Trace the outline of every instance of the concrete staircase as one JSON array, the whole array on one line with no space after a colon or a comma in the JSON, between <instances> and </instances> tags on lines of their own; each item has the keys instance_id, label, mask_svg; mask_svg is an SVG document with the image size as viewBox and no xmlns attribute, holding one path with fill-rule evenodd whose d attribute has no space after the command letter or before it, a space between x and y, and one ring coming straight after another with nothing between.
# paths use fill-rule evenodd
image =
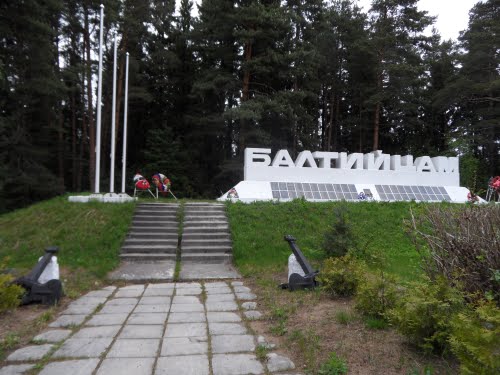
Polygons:
<instances>
[{"instance_id":1,"label":"concrete staircase","mask_svg":"<svg viewBox=\"0 0 500 375\"><path fill-rule=\"evenodd\" d=\"M225 205L214 203L186 203L184 206L184 221L181 246L181 262L215 263L223 263L231 261L232 257L232 245L228 223L225 211Z\"/></svg>"},{"instance_id":2,"label":"concrete staircase","mask_svg":"<svg viewBox=\"0 0 500 375\"><path fill-rule=\"evenodd\" d=\"M178 230L179 226L177 215L180 205L167 203L139 203L136 208L131 226L127 237L122 246L120 256L122 260L143 262L163 260L175 260L178 246Z\"/></svg>"}]
</instances>

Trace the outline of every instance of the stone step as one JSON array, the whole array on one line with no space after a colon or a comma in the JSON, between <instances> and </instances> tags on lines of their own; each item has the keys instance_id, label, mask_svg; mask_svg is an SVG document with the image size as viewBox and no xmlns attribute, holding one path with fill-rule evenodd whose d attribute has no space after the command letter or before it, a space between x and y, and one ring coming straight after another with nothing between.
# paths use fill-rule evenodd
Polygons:
<instances>
[{"instance_id":1,"label":"stone step","mask_svg":"<svg viewBox=\"0 0 500 375\"><path fill-rule=\"evenodd\" d=\"M142 211L139 212L135 211L134 213L134 217L151 217L158 218L163 217L168 218L177 219L177 212L162 212L146 211L142 212Z\"/></svg>"},{"instance_id":2,"label":"stone step","mask_svg":"<svg viewBox=\"0 0 500 375\"><path fill-rule=\"evenodd\" d=\"M122 246L137 245L148 246L152 245L156 245L173 246L177 247L178 242L177 238L168 239L146 238L127 238Z\"/></svg>"},{"instance_id":3,"label":"stone step","mask_svg":"<svg viewBox=\"0 0 500 375\"><path fill-rule=\"evenodd\" d=\"M173 233L177 234L178 232L178 227L172 227L150 226L145 226L139 225L141 226L134 226L130 227L130 232L128 233L156 233L169 234Z\"/></svg>"},{"instance_id":4,"label":"stone step","mask_svg":"<svg viewBox=\"0 0 500 375\"><path fill-rule=\"evenodd\" d=\"M227 246L231 247L232 243L232 242L228 237L219 239L192 239L183 237L181 247L183 248L186 246L198 246L196 247L205 246Z\"/></svg>"},{"instance_id":5,"label":"stone step","mask_svg":"<svg viewBox=\"0 0 500 375\"><path fill-rule=\"evenodd\" d=\"M226 221L227 223L227 217L224 215L204 215L206 216L198 215L188 215L184 216L184 222L193 221L199 221L197 220L206 221Z\"/></svg>"},{"instance_id":6,"label":"stone step","mask_svg":"<svg viewBox=\"0 0 500 375\"><path fill-rule=\"evenodd\" d=\"M180 204L176 203L169 203L151 202L142 202L137 204L137 207L152 207L150 206L159 207L180 207Z\"/></svg>"},{"instance_id":7,"label":"stone step","mask_svg":"<svg viewBox=\"0 0 500 375\"><path fill-rule=\"evenodd\" d=\"M209 208L203 209L195 208L197 209L190 208L186 208L184 211L184 213L188 214L199 215L208 214L206 213L215 214L222 214L226 212L225 208L220 208L222 209L216 208Z\"/></svg>"},{"instance_id":8,"label":"stone step","mask_svg":"<svg viewBox=\"0 0 500 375\"><path fill-rule=\"evenodd\" d=\"M157 253L161 254L166 253L177 253L177 246L175 245L137 245L124 245L121 249L121 253Z\"/></svg>"},{"instance_id":9,"label":"stone step","mask_svg":"<svg viewBox=\"0 0 500 375\"><path fill-rule=\"evenodd\" d=\"M195 233L225 233L229 233L229 228L228 224L223 226L211 226L199 227L201 226L193 227L184 227L183 230L183 236L184 234Z\"/></svg>"},{"instance_id":10,"label":"stone step","mask_svg":"<svg viewBox=\"0 0 500 375\"><path fill-rule=\"evenodd\" d=\"M203 206L220 207L225 207L225 204L219 203L201 202L190 202L185 204L185 207L198 206Z\"/></svg>"},{"instance_id":11,"label":"stone step","mask_svg":"<svg viewBox=\"0 0 500 375\"><path fill-rule=\"evenodd\" d=\"M136 231L132 232L127 233L127 239L155 239L162 240L160 239L167 240L178 240L178 235L177 231L171 233L151 232L147 232Z\"/></svg>"},{"instance_id":12,"label":"stone step","mask_svg":"<svg viewBox=\"0 0 500 375\"><path fill-rule=\"evenodd\" d=\"M212 221L198 220L192 220L184 223L184 228L197 227L195 226L202 227L210 227L223 226L227 226L228 222L227 221L217 220Z\"/></svg>"},{"instance_id":13,"label":"stone step","mask_svg":"<svg viewBox=\"0 0 500 375\"><path fill-rule=\"evenodd\" d=\"M210 246L206 245L208 246L182 246L181 248L182 254L195 253L224 253L231 254L232 252L232 247L230 246Z\"/></svg>"},{"instance_id":14,"label":"stone step","mask_svg":"<svg viewBox=\"0 0 500 375\"><path fill-rule=\"evenodd\" d=\"M120 254L120 259L126 261L144 262L164 260L175 260L176 258L176 254L157 254L135 253L128 253L126 254Z\"/></svg>"},{"instance_id":15,"label":"stone step","mask_svg":"<svg viewBox=\"0 0 500 375\"><path fill-rule=\"evenodd\" d=\"M177 222L163 221L153 221L147 220L149 221L143 220L133 220L131 225L138 227L152 227L171 228L175 228L179 227Z\"/></svg>"},{"instance_id":16,"label":"stone step","mask_svg":"<svg viewBox=\"0 0 500 375\"><path fill-rule=\"evenodd\" d=\"M183 242L185 240L219 240L217 239L224 240L231 240L231 237L229 233L230 232L226 232L222 231L220 232L184 232L182 238Z\"/></svg>"},{"instance_id":17,"label":"stone step","mask_svg":"<svg viewBox=\"0 0 500 375\"><path fill-rule=\"evenodd\" d=\"M181 261L184 262L210 263L224 263L232 260L231 254L221 253L187 253L189 254L183 253L181 256Z\"/></svg>"}]
</instances>

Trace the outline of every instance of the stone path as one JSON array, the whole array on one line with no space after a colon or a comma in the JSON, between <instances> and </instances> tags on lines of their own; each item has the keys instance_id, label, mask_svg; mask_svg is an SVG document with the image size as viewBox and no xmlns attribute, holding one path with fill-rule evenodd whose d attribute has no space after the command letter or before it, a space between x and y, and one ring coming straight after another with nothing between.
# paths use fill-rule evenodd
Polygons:
<instances>
[{"instance_id":1,"label":"stone path","mask_svg":"<svg viewBox=\"0 0 500 375\"><path fill-rule=\"evenodd\" d=\"M247 375L282 374L293 375L294 364L287 358L271 351L275 347L260 336L256 338L248 328L248 320L260 318L260 312L256 311L255 295L241 281L219 282L170 283L129 285L119 288L112 286L91 292L73 302L49 325L49 329L34 338L34 344L17 350L9 355L0 371L0 375L25 373L29 371L43 375L147 375ZM256 357L257 345L262 345L270 350L263 362Z\"/></svg>"}]
</instances>

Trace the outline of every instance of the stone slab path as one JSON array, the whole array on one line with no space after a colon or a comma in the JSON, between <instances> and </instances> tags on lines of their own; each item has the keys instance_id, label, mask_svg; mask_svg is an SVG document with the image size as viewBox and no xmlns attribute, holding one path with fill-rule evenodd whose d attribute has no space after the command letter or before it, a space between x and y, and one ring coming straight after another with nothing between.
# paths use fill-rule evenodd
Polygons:
<instances>
[{"instance_id":1,"label":"stone slab path","mask_svg":"<svg viewBox=\"0 0 500 375\"><path fill-rule=\"evenodd\" d=\"M46 375L215 375L280 374L295 375L293 361L271 350L275 348L261 336L257 337L249 330L248 323L249 319L257 319L262 315L256 310L255 295L240 281L206 282L143 284L130 285L118 288L111 286L89 293L73 302L49 325L49 329L34 338L33 343L10 354L0 369L0 375L28 373ZM270 350L264 360L257 358L256 351L259 344Z\"/></svg>"}]
</instances>

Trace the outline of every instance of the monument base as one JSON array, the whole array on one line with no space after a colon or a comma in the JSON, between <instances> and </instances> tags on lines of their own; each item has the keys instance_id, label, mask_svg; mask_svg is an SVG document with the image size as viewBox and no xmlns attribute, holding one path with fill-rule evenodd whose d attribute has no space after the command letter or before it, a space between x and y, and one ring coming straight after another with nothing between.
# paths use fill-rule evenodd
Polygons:
<instances>
[{"instance_id":1,"label":"monument base","mask_svg":"<svg viewBox=\"0 0 500 375\"><path fill-rule=\"evenodd\" d=\"M217 200L222 201L230 200L235 202L239 201L249 203L257 201L290 201L294 199L303 199L314 202L337 201L370 201L391 202L402 201L467 203L469 191L467 188L454 186L431 186L409 185L386 185L364 184L343 184L321 183L250 181L241 181ZM480 204L484 201L480 199Z\"/></svg>"},{"instance_id":2,"label":"monument base","mask_svg":"<svg viewBox=\"0 0 500 375\"><path fill-rule=\"evenodd\" d=\"M69 202L87 203L91 201L95 201L109 203L123 203L135 201L139 199L136 197L131 197L125 193L107 193L105 194L93 194L85 196L79 195L81 196L69 196L68 199Z\"/></svg>"}]
</instances>

